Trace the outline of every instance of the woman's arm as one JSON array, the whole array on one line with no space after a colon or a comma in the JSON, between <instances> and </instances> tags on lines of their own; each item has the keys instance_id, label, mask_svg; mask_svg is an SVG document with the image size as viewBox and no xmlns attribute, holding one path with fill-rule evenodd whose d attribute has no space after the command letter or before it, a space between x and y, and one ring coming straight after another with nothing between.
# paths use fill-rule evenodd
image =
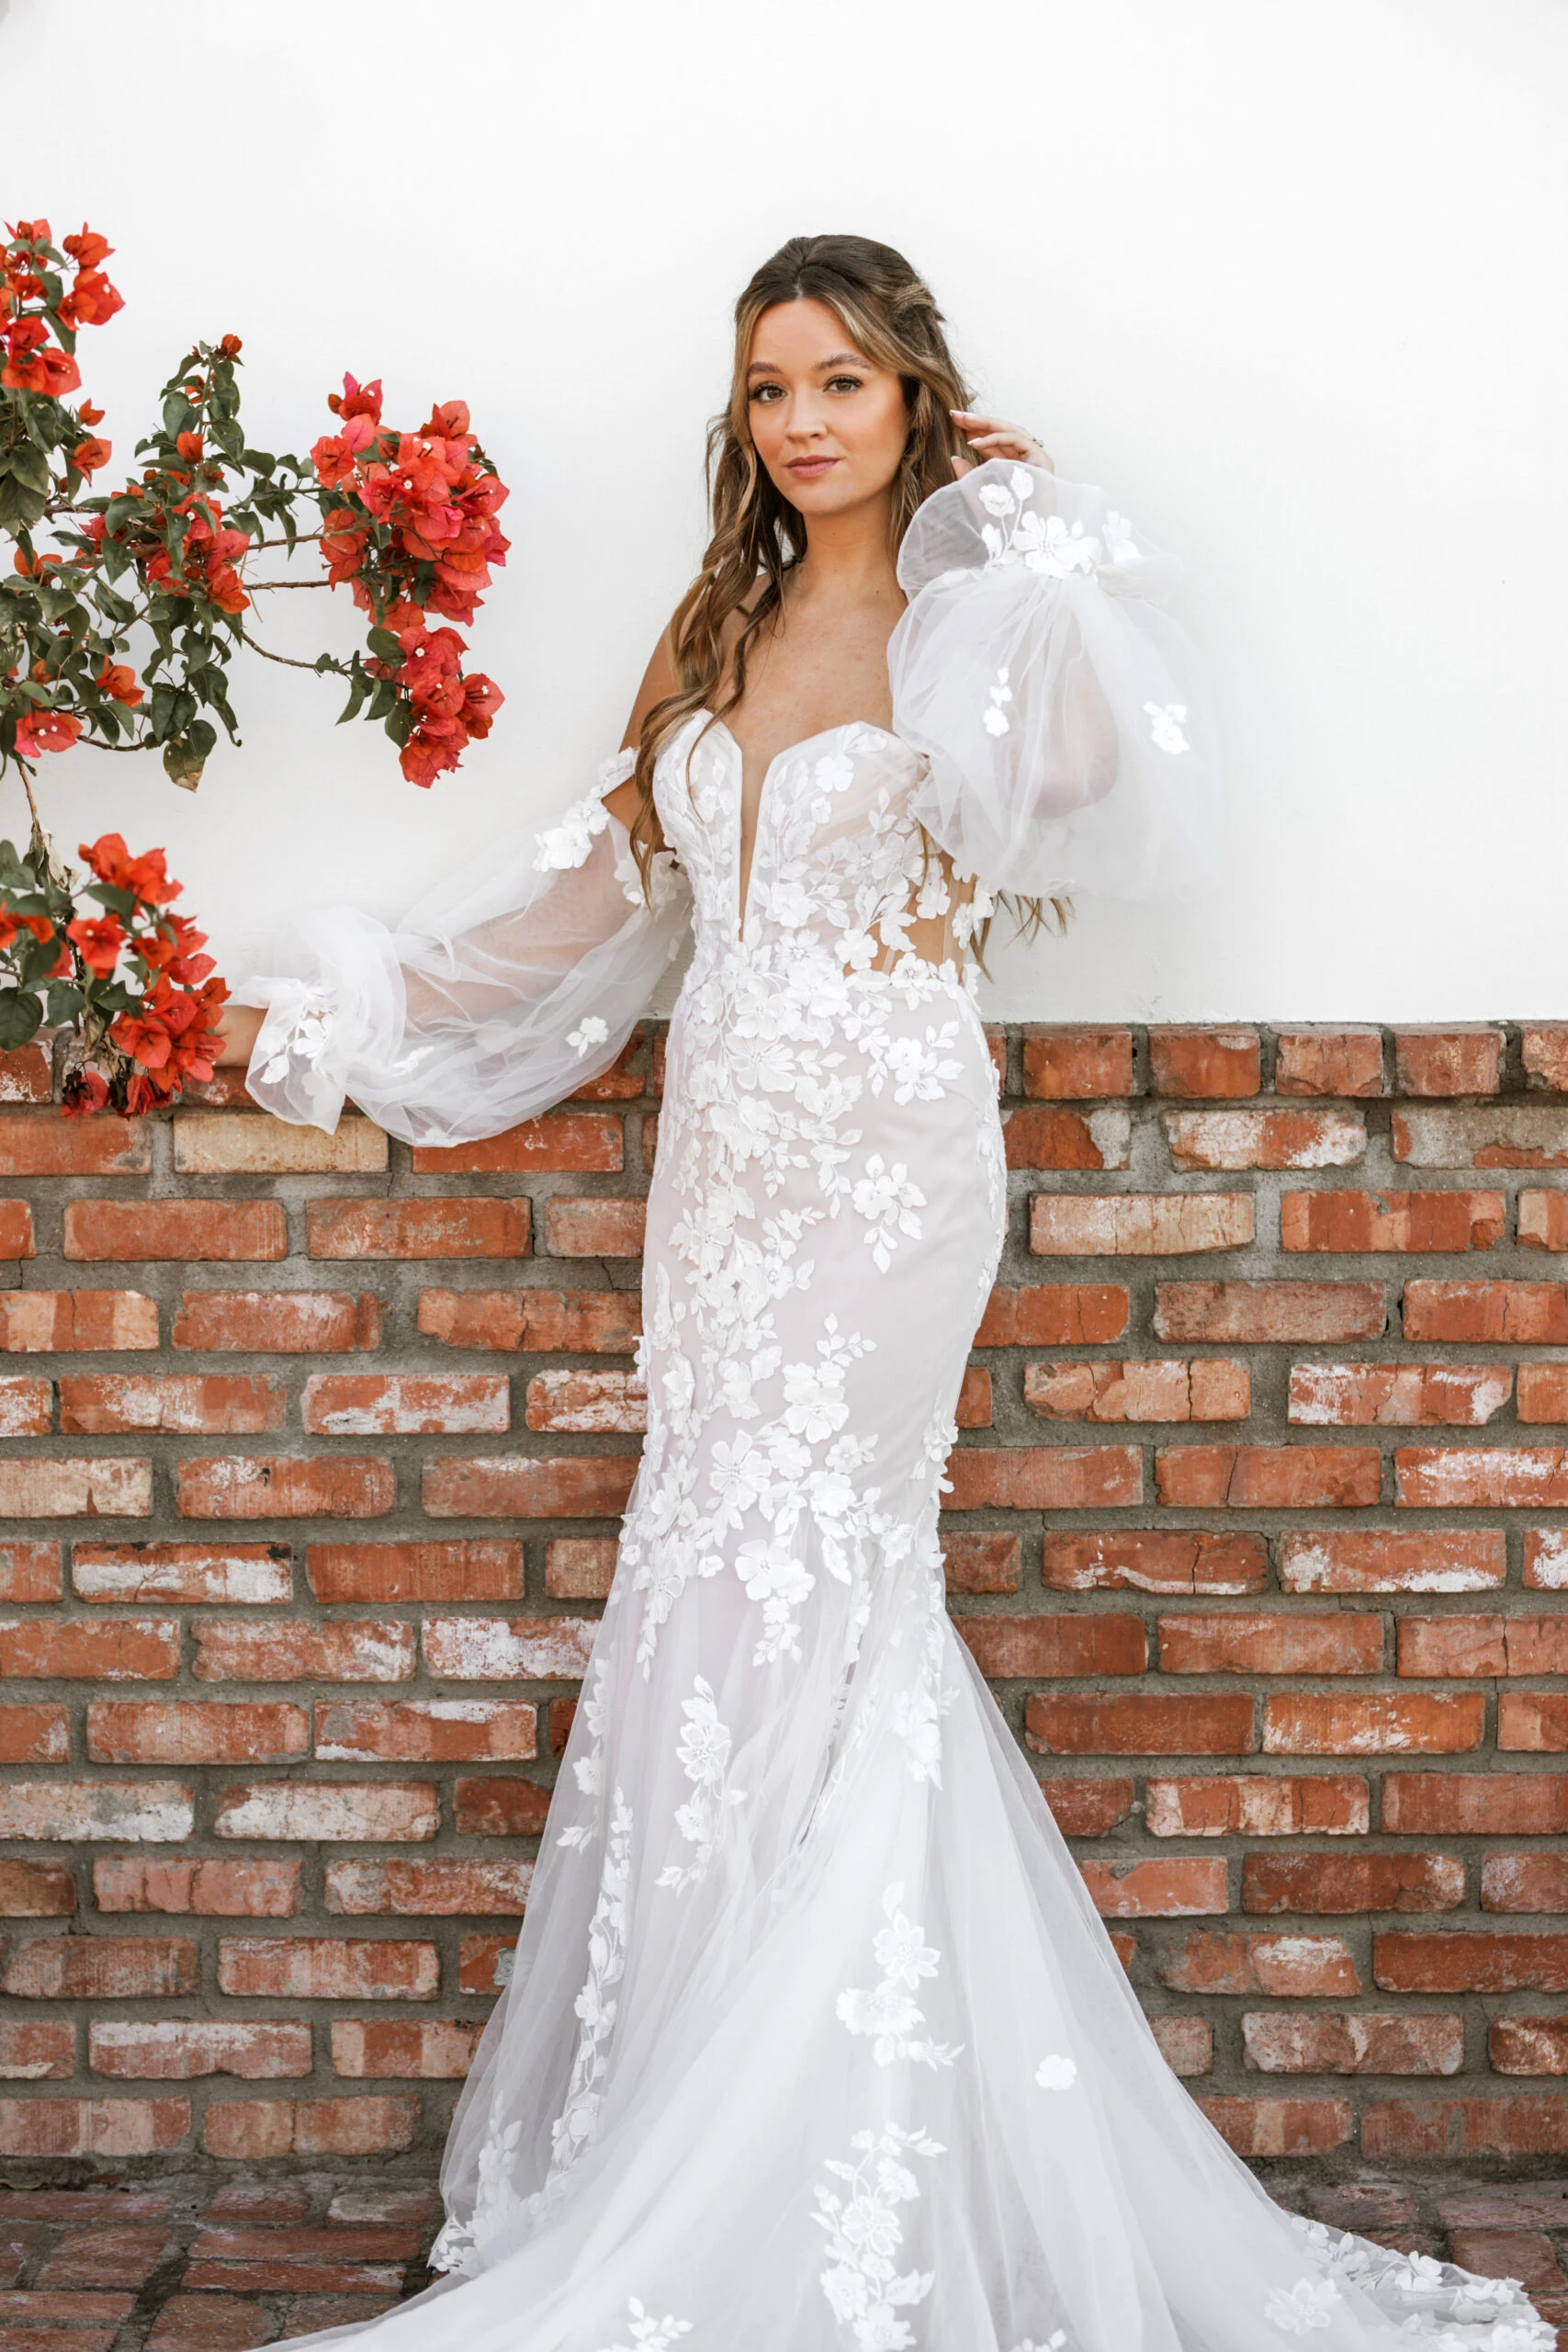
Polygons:
<instances>
[{"instance_id":1,"label":"woman's arm","mask_svg":"<svg viewBox=\"0 0 1568 2352\"><path fill-rule=\"evenodd\" d=\"M634 751L639 742L644 723L650 708L678 690L679 681L671 648L670 631L666 629L653 651L636 697L623 739L623 751ZM630 777L605 796L605 804L612 815L629 831L638 813L641 797L635 779Z\"/></svg>"}]
</instances>

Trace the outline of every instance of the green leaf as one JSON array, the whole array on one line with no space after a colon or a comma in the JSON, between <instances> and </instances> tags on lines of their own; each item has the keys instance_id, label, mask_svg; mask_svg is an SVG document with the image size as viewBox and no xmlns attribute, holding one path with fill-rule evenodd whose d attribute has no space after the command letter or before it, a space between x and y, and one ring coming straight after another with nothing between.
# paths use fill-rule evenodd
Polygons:
<instances>
[{"instance_id":1,"label":"green leaf","mask_svg":"<svg viewBox=\"0 0 1568 2352\"><path fill-rule=\"evenodd\" d=\"M400 665L403 660L403 650L395 635L385 628L378 627L368 631L367 643L370 650L379 659L389 663Z\"/></svg>"},{"instance_id":2,"label":"green leaf","mask_svg":"<svg viewBox=\"0 0 1568 2352\"><path fill-rule=\"evenodd\" d=\"M8 469L13 476L28 489L48 492L51 480L49 465L43 453L29 443L22 442L14 445L7 453Z\"/></svg>"},{"instance_id":3,"label":"green leaf","mask_svg":"<svg viewBox=\"0 0 1568 2352\"><path fill-rule=\"evenodd\" d=\"M80 1011L84 1001L82 989L73 982L62 979L50 982L47 992L47 1018L51 1026L62 1026L73 1021Z\"/></svg>"},{"instance_id":4,"label":"green leaf","mask_svg":"<svg viewBox=\"0 0 1568 2352\"><path fill-rule=\"evenodd\" d=\"M48 503L47 491L40 492L30 490L12 474L0 479L0 530L13 531L28 528L41 517Z\"/></svg>"},{"instance_id":5,"label":"green leaf","mask_svg":"<svg viewBox=\"0 0 1568 2352\"><path fill-rule=\"evenodd\" d=\"M14 1051L28 1043L36 1034L44 1016L41 1001L29 991L11 988L0 989L0 1051Z\"/></svg>"}]
</instances>

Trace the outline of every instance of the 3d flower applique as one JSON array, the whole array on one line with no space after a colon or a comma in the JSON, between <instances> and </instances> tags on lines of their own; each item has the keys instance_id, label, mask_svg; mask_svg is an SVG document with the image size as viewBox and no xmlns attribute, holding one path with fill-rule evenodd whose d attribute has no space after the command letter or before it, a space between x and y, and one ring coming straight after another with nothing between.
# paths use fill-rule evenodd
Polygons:
<instances>
[{"instance_id":1,"label":"3d flower applique","mask_svg":"<svg viewBox=\"0 0 1568 2352\"><path fill-rule=\"evenodd\" d=\"M869 1989L848 1987L838 1995L835 2015L852 2034L874 2039L873 2057L879 2066L908 2060L940 2068L953 2064L963 2045L944 2045L916 2034L925 2021L923 2012L912 1996L923 1980L936 1977L942 1954L925 1942L923 1928L907 1917L900 1907L905 1887L897 1881L885 1890L882 1907L888 1923L874 1937L873 1954L883 1972L879 1984Z\"/></svg>"},{"instance_id":2,"label":"3d flower applique","mask_svg":"<svg viewBox=\"0 0 1568 2352\"><path fill-rule=\"evenodd\" d=\"M1026 2339L1013 2348L1013 2352L1062 2352L1068 2341L1064 2330L1056 2329L1047 2337L1037 2342L1032 2339Z\"/></svg>"},{"instance_id":3,"label":"3d flower applique","mask_svg":"<svg viewBox=\"0 0 1568 2352\"><path fill-rule=\"evenodd\" d=\"M821 2287L836 2319L848 2329L857 2352L906 2352L915 2339L897 2313L925 2300L934 2284L934 2272L898 2272L896 2260L904 2241L898 2205L918 2200L920 2186L904 2158L911 2154L934 2158L946 2151L925 2132L889 2124L878 2134L868 2130L854 2133L850 2145L860 2154L859 2164L828 2158L824 2167L842 2187L817 2184L815 2221L828 2232L829 2267L818 2275Z\"/></svg>"},{"instance_id":4,"label":"3d flower applique","mask_svg":"<svg viewBox=\"0 0 1568 2352\"><path fill-rule=\"evenodd\" d=\"M1171 755L1179 755L1190 748L1184 729L1189 708L1185 704L1158 705L1151 701L1143 706L1145 713L1149 718L1151 737L1156 747Z\"/></svg>"},{"instance_id":5,"label":"3d flower applique","mask_svg":"<svg viewBox=\"0 0 1568 2352\"><path fill-rule=\"evenodd\" d=\"M637 2298L631 2297L628 2301L630 2344L604 2346L604 2352L665 2352L679 2337L691 2333L693 2323L667 2314L660 2319L648 2311Z\"/></svg>"},{"instance_id":6,"label":"3d flower applique","mask_svg":"<svg viewBox=\"0 0 1568 2352\"><path fill-rule=\"evenodd\" d=\"M1302 2335L1331 2326L1341 2299L1337 2289L1331 2280L1309 2278L1301 2279L1292 2290L1275 2289L1265 2306L1264 2316L1283 2334Z\"/></svg>"},{"instance_id":7,"label":"3d flower applique","mask_svg":"<svg viewBox=\"0 0 1568 2352\"><path fill-rule=\"evenodd\" d=\"M601 1016L591 1015L586 1017L578 1028L567 1034L567 1043L581 1059L592 1046L606 1043L609 1034L607 1023Z\"/></svg>"},{"instance_id":8,"label":"3d flower applique","mask_svg":"<svg viewBox=\"0 0 1568 2352\"><path fill-rule=\"evenodd\" d=\"M1013 697L1009 683L1009 666L1003 665L998 669L996 682L990 686L988 705L983 714L983 723L987 733L996 738L1010 732L1010 723L1005 707Z\"/></svg>"},{"instance_id":9,"label":"3d flower applique","mask_svg":"<svg viewBox=\"0 0 1568 2352\"><path fill-rule=\"evenodd\" d=\"M312 988L302 996L296 1017L279 1048L272 1054L258 1074L264 1081L279 1082L288 1078L290 1062L314 1063L319 1060L330 1043L337 1001L329 991Z\"/></svg>"},{"instance_id":10,"label":"3d flower applique","mask_svg":"<svg viewBox=\"0 0 1568 2352\"><path fill-rule=\"evenodd\" d=\"M534 862L536 872L565 871L582 865L590 854L592 839L608 826L611 815L599 791L583 796L567 810L556 825L539 831Z\"/></svg>"},{"instance_id":11,"label":"3d flower applique","mask_svg":"<svg viewBox=\"0 0 1568 2352\"><path fill-rule=\"evenodd\" d=\"M1066 2090L1077 2081L1078 2070L1075 2061L1063 2054L1052 2053L1044 2058L1035 2071L1034 2080L1039 2086L1047 2090Z\"/></svg>"},{"instance_id":12,"label":"3d flower applique","mask_svg":"<svg viewBox=\"0 0 1568 2352\"><path fill-rule=\"evenodd\" d=\"M677 1758L695 1793L675 1812L675 1824L682 1836L698 1849L688 1865L671 1863L660 1871L656 1884L680 1892L701 1880L708 1868L725 1810L745 1802L745 1792L726 1786L733 1743L730 1729L718 1717L715 1695L709 1683L700 1676L694 1678L693 1697L682 1702L685 1724L677 1746Z\"/></svg>"}]
</instances>

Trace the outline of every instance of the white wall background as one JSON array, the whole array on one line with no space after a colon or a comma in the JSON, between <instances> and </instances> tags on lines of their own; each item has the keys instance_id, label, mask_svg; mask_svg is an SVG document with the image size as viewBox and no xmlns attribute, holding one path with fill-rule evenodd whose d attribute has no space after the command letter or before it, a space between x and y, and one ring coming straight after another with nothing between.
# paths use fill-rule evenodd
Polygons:
<instances>
[{"instance_id":1,"label":"white wall background","mask_svg":"<svg viewBox=\"0 0 1568 2352\"><path fill-rule=\"evenodd\" d=\"M586 786L701 545L700 431L726 384L728 309L753 266L791 232L849 228L900 245L931 278L984 401L1037 429L1065 474L1099 481L1190 567L1177 608L1209 653L1228 746L1233 814L1227 877L1204 899L1155 911L1085 905L1069 938L1001 958L995 1008L1032 1017L1438 1019L1568 1012L1564 876L1568 162L1568 8L1551 0L996 0L964 15L940 0L379 0L370 7L300 0L0 0L1 210L107 232L126 311L82 339L85 378L123 461L192 334L244 336L246 420L262 446L307 448L342 370L385 377L390 417L417 424L433 397L465 396L508 481L513 555L481 617L475 650L509 695L493 737L428 795L404 786L379 730L333 728L340 687L244 660L233 683L245 746L216 755L194 800L144 763L79 752L47 766L48 809L66 843L107 827L164 844L229 969L278 904L347 895L391 918L426 876ZM284 650L352 643L351 615L321 594L272 598L265 632ZM19 823L15 783L0 793L0 831Z\"/></svg>"}]
</instances>

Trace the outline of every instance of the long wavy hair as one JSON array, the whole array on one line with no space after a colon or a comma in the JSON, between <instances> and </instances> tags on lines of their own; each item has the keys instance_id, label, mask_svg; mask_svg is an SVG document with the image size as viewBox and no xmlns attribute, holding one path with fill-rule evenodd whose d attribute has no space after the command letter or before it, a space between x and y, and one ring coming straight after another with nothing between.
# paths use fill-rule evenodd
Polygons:
<instances>
[{"instance_id":1,"label":"long wavy hair","mask_svg":"<svg viewBox=\"0 0 1568 2352\"><path fill-rule=\"evenodd\" d=\"M781 609L787 575L807 548L807 520L779 489L759 458L750 433L747 375L755 327L767 310L799 299L815 300L834 311L866 358L900 375L909 425L889 510L890 553L895 557L914 514L929 495L954 480L953 459L968 454L950 412L969 407L973 395L950 348L942 316L925 280L895 248L856 235L793 237L759 268L736 301L732 381L728 404L708 424L706 467L711 533L701 568L672 616L668 641L679 684L648 711L640 729L635 775L640 800L630 840L646 890L651 858L662 844L653 797L654 766L664 745L699 710L724 719L744 699L749 653ZM1019 902L1030 928L1042 919L1039 900ZM743 625L727 648L727 628L737 614Z\"/></svg>"}]
</instances>

